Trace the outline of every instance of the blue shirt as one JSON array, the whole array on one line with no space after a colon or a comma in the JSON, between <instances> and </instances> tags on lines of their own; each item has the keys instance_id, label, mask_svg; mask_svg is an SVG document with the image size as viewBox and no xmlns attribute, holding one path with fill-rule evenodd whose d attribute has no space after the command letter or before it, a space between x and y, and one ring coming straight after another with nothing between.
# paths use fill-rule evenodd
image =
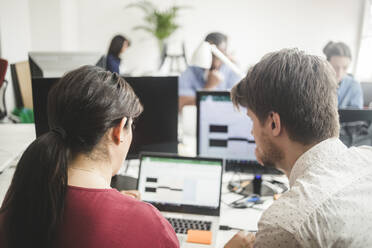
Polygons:
<instances>
[{"instance_id":1,"label":"blue shirt","mask_svg":"<svg viewBox=\"0 0 372 248\"><path fill-rule=\"evenodd\" d=\"M118 58L114 56L111 54L110 53L107 57L106 64L106 68L108 71L115 72L119 74L120 74L119 71L120 62L121 62L120 58Z\"/></svg>"},{"instance_id":2,"label":"blue shirt","mask_svg":"<svg viewBox=\"0 0 372 248\"><path fill-rule=\"evenodd\" d=\"M204 79L205 69L198 67L193 66L189 66L179 77L179 96L195 96L197 90L201 90L205 87L206 80ZM227 90L232 88L240 79L240 77L228 67L225 65L223 63L219 70L223 77L223 80L215 88L215 90Z\"/></svg>"},{"instance_id":3,"label":"blue shirt","mask_svg":"<svg viewBox=\"0 0 372 248\"><path fill-rule=\"evenodd\" d=\"M338 107L339 109L344 108L363 108L363 95L360 83L350 76L346 75L342 80L339 86L338 91Z\"/></svg>"}]
</instances>

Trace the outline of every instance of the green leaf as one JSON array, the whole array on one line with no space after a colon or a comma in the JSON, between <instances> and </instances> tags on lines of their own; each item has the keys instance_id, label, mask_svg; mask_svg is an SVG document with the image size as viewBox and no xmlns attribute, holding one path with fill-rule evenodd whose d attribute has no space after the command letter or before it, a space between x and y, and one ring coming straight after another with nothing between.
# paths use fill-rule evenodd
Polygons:
<instances>
[{"instance_id":1,"label":"green leaf","mask_svg":"<svg viewBox=\"0 0 372 248\"><path fill-rule=\"evenodd\" d=\"M147 25L142 25L134 27L133 30L143 30L150 33L156 37L160 41L162 41L170 36L175 31L181 27L174 21L177 17L178 11L182 9L191 8L188 6L173 6L165 10L161 11L157 9L151 2L145 0L137 3L132 3L127 5L126 8L130 8L135 7L141 9L145 13L144 20Z\"/></svg>"}]
</instances>

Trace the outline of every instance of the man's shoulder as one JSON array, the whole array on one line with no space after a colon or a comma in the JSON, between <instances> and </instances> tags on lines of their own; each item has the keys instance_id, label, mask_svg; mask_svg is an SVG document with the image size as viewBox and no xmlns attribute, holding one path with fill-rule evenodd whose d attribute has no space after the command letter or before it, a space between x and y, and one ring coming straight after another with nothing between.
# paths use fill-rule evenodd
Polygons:
<instances>
[{"instance_id":1,"label":"man's shoulder","mask_svg":"<svg viewBox=\"0 0 372 248\"><path fill-rule=\"evenodd\" d=\"M184 83L185 83L188 85L192 83L194 84L197 83L202 83L203 80L204 70L201 68L193 66L188 66L181 74L179 77L179 78L181 85Z\"/></svg>"},{"instance_id":2,"label":"man's shoulder","mask_svg":"<svg viewBox=\"0 0 372 248\"><path fill-rule=\"evenodd\" d=\"M323 162L306 170L303 175L299 176L293 184L288 192L285 193L268 208L263 214L261 220L264 223L283 227L287 230L298 230L311 214L315 212L321 208L324 202L334 200L334 195L338 192L343 192L343 188L346 183L358 184L359 179L372 174L372 166L368 166L372 163L372 147L368 146L357 147L349 148L331 159Z\"/></svg>"},{"instance_id":3,"label":"man's shoulder","mask_svg":"<svg viewBox=\"0 0 372 248\"><path fill-rule=\"evenodd\" d=\"M191 73L196 75L203 74L204 70L202 68L194 66L188 66L184 72L182 73Z\"/></svg>"},{"instance_id":4,"label":"man's shoulder","mask_svg":"<svg viewBox=\"0 0 372 248\"><path fill-rule=\"evenodd\" d=\"M305 218L305 209L302 207L307 205L300 193L296 188L292 189L285 193L268 208L263 214L260 220L260 225L265 225L273 227L282 228L292 233L300 227L303 222Z\"/></svg>"},{"instance_id":5,"label":"man's shoulder","mask_svg":"<svg viewBox=\"0 0 372 248\"><path fill-rule=\"evenodd\" d=\"M226 75L229 76L234 75L235 77L235 72L228 66L226 64L222 64L219 71L226 76Z\"/></svg>"},{"instance_id":6,"label":"man's shoulder","mask_svg":"<svg viewBox=\"0 0 372 248\"><path fill-rule=\"evenodd\" d=\"M346 75L342 81L342 83L346 86L355 88L356 87L361 87L359 82L353 77L349 75Z\"/></svg>"}]
</instances>

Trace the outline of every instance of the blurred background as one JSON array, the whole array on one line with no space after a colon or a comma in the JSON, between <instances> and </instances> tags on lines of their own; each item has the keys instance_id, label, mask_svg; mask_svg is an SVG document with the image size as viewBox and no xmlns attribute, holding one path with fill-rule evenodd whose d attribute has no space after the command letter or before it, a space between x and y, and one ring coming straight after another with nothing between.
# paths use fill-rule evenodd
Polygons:
<instances>
[{"instance_id":1,"label":"blurred background","mask_svg":"<svg viewBox=\"0 0 372 248\"><path fill-rule=\"evenodd\" d=\"M323 56L322 49L328 41L342 41L349 45L353 56L352 63L349 69L359 81L371 81L372 73L370 66L372 24L370 20L371 4L369 0L314 0L310 1L300 0L243 0L219 1L205 0L201 1L191 0L159 0L150 2L159 10L166 10L173 6L181 6L174 20L180 26L166 40L170 50L180 50L184 44L186 58L190 59L192 53L209 32L218 31L227 35L229 39L227 50L244 73L267 52L290 47L297 47L310 53ZM106 54L111 38L116 34L123 34L130 39L131 45L122 58L124 66L121 72L137 76L157 74L161 53L157 39L147 31L132 29L137 26L145 25L145 13L140 7L128 7L140 1L118 0L0 0L0 57L6 58L10 64L27 60L29 51L92 51ZM10 82L6 95L8 109L13 109L14 104L12 84ZM7 74L8 81L12 80L9 72Z\"/></svg>"}]
</instances>

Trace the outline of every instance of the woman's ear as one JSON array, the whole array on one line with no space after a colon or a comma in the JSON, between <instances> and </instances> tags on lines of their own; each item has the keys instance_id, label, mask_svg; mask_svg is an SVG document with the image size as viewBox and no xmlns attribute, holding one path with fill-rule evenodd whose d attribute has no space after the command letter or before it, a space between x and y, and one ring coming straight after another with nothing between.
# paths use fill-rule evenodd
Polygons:
<instances>
[{"instance_id":1,"label":"woman's ear","mask_svg":"<svg viewBox=\"0 0 372 248\"><path fill-rule=\"evenodd\" d=\"M120 123L113 127L112 132L112 140L113 140L115 144L119 145L122 141L123 142L124 131L124 127L129 120L128 118L124 117L120 122Z\"/></svg>"}]
</instances>

